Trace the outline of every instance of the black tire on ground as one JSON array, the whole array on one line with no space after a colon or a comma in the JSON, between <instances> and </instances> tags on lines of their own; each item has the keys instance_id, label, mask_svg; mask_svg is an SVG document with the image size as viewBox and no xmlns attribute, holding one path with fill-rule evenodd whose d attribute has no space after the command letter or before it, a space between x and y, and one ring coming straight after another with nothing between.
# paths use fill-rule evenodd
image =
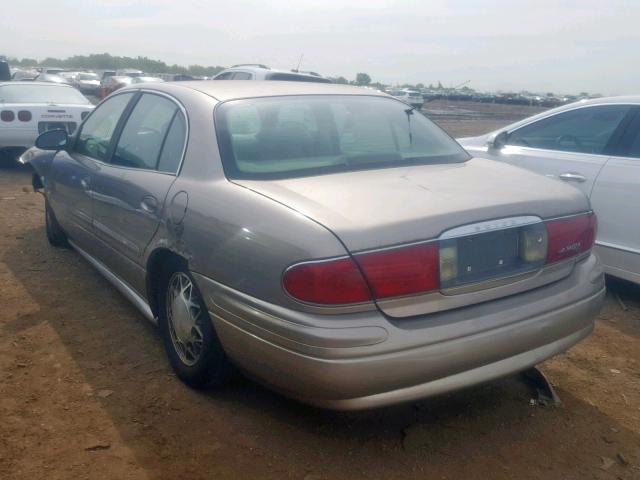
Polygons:
<instances>
[{"instance_id":1,"label":"black tire on ground","mask_svg":"<svg viewBox=\"0 0 640 480\"><path fill-rule=\"evenodd\" d=\"M200 292L193 278L184 262L177 258L173 258L164 265L157 291L157 299L159 323L159 327L167 355L171 365L177 376L188 385L195 388L217 387L228 383L234 376L235 370L223 349L218 338ZM181 274L186 276L191 281L193 294L193 302L199 305L200 318L199 327L202 334L202 345L198 359L191 365L185 363L178 352L178 347L173 343L168 312L169 306L169 295L171 283Z\"/></svg>"},{"instance_id":2,"label":"black tire on ground","mask_svg":"<svg viewBox=\"0 0 640 480\"><path fill-rule=\"evenodd\" d=\"M59 224L51 207L48 201L45 198L45 223L47 239L52 246L59 248L69 248L69 244L66 235Z\"/></svg>"},{"instance_id":3,"label":"black tire on ground","mask_svg":"<svg viewBox=\"0 0 640 480\"><path fill-rule=\"evenodd\" d=\"M15 168L22 165L18 161L19 156L26 150L24 148L16 147L8 147L0 149L0 167L5 168Z\"/></svg>"}]
</instances>

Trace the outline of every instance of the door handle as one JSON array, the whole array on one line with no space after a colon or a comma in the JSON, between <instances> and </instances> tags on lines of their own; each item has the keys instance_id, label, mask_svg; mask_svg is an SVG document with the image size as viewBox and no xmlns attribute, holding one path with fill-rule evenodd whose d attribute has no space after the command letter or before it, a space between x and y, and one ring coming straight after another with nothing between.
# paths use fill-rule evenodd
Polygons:
<instances>
[{"instance_id":1,"label":"door handle","mask_svg":"<svg viewBox=\"0 0 640 480\"><path fill-rule=\"evenodd\" d=\"M574 181L580 183L582 183L586 181L586 177L578 173L570 172L566 172L561 174L557 177L565 181Z\"/></svg>"},{"instance_id":2,"label":"door handle","mask_svg":"<svg viewBox=\"0 0 640 480\"><path fill-rule=\"evenodd\" d=\"M158 207L158 203L155 197L150 196L146 196L142 199L141 203L141 207L145 212L150 213L155 213Z\"/></svg>"},{"instance_id":3,"label":"door handle","mask_svg":"<svg viewBox=\"0 0 640 480\"><path fill-rule=\"evenodd\" d=\"M81 187L85 190L89 190L90 186L90 177L86 176L81 178L80 183Z\"/></svg>"}]
</instances>

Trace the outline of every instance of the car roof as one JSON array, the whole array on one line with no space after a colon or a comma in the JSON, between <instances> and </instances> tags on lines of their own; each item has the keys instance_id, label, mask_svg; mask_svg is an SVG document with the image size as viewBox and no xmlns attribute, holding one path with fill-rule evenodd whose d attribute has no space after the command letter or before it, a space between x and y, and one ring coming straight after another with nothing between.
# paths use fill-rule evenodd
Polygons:
<instances>
[{"instance_id":1,"label":"car roof","mask_svg":"<svg viewBox=\"0 0 640 480\"><path fill-rule=\"evenodd\" d=\"M640 104L640 95L628 95L626 96L617 96L597 98L588 100L582 100L568 104L567 106L586 105L609 104Z\"/></svg>"},{"instance_id":2,"label":"car roof","mask_svg":"<svg viewBox=\"0 0 640 480\"><path fill-rule=\"evenodd\" d=\"M487 135L491 136L503 131L509 132L522 126L556 114L582 107L602 105L640 105L640 95L628 95L626 96L620 96L604 97L587 100L580 100L573 102L551 109L545 110L537 114L505 126L491 132Z\"/></svg>"},{"instance_id":3,"label":"car roof","mask_svg":"<svg viewBox=\"0 0 640 480\"><path fill-rule=\"evenodd\" d=\"M141 88L157 90L167 92L176 92L175 88L185 88L203 93L221 101L244 98L297 95L351 95L374 96L386 96L388 94L356 86L326 83L283 81L269 81L213 80L207 81L194 81L158 83L145 83L143 88L140 84L128 88Z\"/></svg>"},{"instance_id":4,"label":"car roof","mask_svg":"<svg viewBox=\"0 0 640 480\"><path fill-rule=\"evenodd\" d=\"M70 85L66 83L45 82L39 81L11 81L9 82L0 82L0 86L11 85L26 85L49 86L55 86L65 88L75 88ZM52 74L44 74L50 76L55 76Z\"/></svg>"}]
</instances>

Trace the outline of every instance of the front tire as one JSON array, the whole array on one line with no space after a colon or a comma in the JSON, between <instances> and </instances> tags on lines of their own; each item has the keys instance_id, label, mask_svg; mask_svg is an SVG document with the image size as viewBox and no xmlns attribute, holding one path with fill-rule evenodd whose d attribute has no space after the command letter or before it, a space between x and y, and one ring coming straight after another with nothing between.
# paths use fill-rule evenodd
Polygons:
<instances>
[{"instance_id":1,"label":"front tire","mask_svg":"<svg viewBox=\"0 0 640 480\"><path fill-rule=\"evenodd\" d=\"M219 341L201 295L188 269L178 259L169 261L162 276L157 301L159 317L159 325L165 349L171 365L177 376L184 382L194 388L225 385L232 378L234 370Z\"/></svg>"},{"instance_id":2,"label":"front tire","mask_svg":"<svg viewBox=\"0 0 640 480\"><path fill-rule=\"evenodd\" d=\"M66 234L62 229L58 222L52 209L48 201L45 198L45 224L47 239L51 245L57 248L68 248L69 246Z\"/></svg>"}]
</instances>

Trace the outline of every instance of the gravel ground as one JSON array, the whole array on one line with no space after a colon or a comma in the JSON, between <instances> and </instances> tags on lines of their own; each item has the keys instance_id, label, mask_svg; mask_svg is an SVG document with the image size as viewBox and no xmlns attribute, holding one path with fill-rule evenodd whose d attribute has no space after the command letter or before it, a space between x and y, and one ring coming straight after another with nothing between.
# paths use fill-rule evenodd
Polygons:
<instances>
[{"instance_id":1,"label":"gravel ground","mask_svg":"<svg viewBox=\"0 0 640 480\"><path fill-rule=\"evenodd\" d=\"M45 241L42 197L30 191L30 172L17 168L0 169L0 479L218 479L253 478L317 480L322 479L640 479L640 288L612 281L606 303L593 335L567 353L541 365L563 401L561 408L530 405L536 393L519 376L425 401L367 412L337 413L311 408L281 397L241 378L222 391L197 392L187 388L172 375L156 331L126 300L73 251L52 249ZM427 105L428 114L455 136L479 134L539 111L531 108L479 104L435 102Z\"/></svg>"}]
</instances>

